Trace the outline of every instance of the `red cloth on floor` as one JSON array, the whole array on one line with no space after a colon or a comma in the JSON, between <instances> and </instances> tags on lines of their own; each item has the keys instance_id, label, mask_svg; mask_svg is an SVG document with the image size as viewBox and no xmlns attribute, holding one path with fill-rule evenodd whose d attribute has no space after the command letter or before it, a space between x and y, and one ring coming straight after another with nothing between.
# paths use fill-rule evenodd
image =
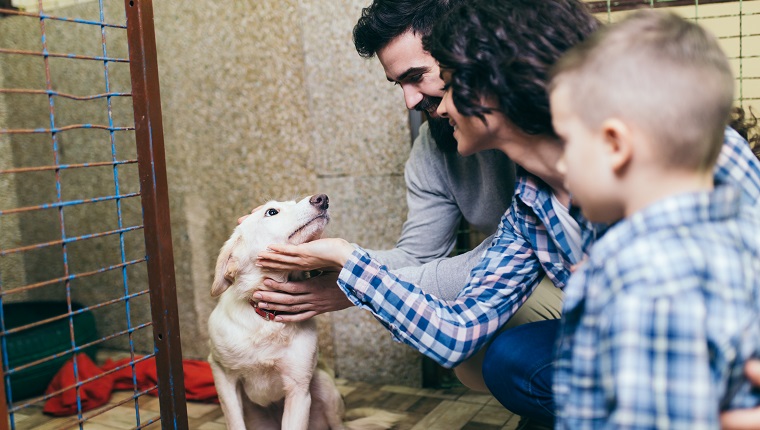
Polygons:
<instances>
[{"instance_id":1,"label":"red cloth on floor","mask_svg":"<svg viewBox=\"0 0 760 430\"><path fill-rule=\"evenodd\" d=\"M80 381L99 375L122 366L123 368L85 384L79 389L83 412L96 408L108 402L113 390L134 390L135 379L138 391L144 391L157 385L158 379L155 357L134 363L134 380L132 366L128 364L133 360L128 358L116 361L109 360L99 369L86 354L77 354L77 364ZM206 361L184 359L183 370L186 396L187 400L219 403L210 366ZM45 413L60 416L77 414L76 390L72 388L49 399L45 404L43 409ZM46 394L74 385L73 361L69 360L57 373L46 390ZM157 390L152 390L148 394L158 396ZM135 356L135 361L141 358Z\"/></svg>"},{"instance_id":2,"label":"red cloth on floor","mask_svg":"<svg viewBox=\"0 0 760 430\"><path fill-rule=\"evenodd\" d=\"M79 392L83 412L84 411L96 408L108 402L113 389L114 381L110 374L81 385ZM59 416L77 414L77 394L75 388L71 388L49 399L45 404L43 410L46 413ZM44 393L49 394L59 390L76 384L74 373L73 358L66 362L55 376ZM79 382L99 375L104 373L86 354L77 354L76 358Z\"/></svg>"}]
</instances>

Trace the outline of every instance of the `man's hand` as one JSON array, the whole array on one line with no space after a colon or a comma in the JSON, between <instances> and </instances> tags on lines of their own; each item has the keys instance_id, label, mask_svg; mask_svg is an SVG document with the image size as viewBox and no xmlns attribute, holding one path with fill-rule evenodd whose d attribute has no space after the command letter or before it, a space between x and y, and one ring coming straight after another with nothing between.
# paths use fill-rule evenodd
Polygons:
<instances>
[{"instance_id":1,"label":"man's hand","mask_svg":"<svg viewBox=\"0 0 760 430\"><path fill-rule=\"evenodd\" d=\"M760 429L760 405L752 409L733 410L721 414L721 428L724 430L755 430ZM760 359L756 359L748 362L745 366L745 374L756 389L760 390Z\"/></svg>"},{"instance_id":2,"label":"man's hand","mask_svg":"<svg viewBox=\"0 0 760 430\"><path fill-rule=\"evenodd\" d=\"M271 311L284 312L288 314L278 314L274 320L278 322L293 322L304 321L320 314L344 309L353 305L337 285L338 272L324 272L318 276L302 281L288 281L281 283L268 279L264 281L264 285L277 291L260 291L254 294L254 299L258 300L258 306L263 309Z\"/></svg>"}]
</instances>

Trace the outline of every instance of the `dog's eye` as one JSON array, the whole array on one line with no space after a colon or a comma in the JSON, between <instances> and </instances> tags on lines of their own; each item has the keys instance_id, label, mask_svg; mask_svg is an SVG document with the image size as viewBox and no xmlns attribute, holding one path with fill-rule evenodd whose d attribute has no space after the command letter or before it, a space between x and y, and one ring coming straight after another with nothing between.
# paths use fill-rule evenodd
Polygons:
<instances>
[{"instance_id":1,"label":"dog's eye","mask_svg":"<svg viewBox=\"0 0 760 430\"><path fill-rule=\"evenodd\" d=\"M271 208L265 212L265 217L273 216L278 214L279 212L277 209Z\"/></svg>"}]
</instances>

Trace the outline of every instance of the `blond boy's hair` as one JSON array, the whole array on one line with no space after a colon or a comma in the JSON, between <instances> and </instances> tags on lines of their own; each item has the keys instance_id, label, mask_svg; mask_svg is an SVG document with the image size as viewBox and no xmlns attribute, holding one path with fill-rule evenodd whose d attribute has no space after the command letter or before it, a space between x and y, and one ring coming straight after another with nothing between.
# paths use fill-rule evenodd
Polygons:
<instances>
[{"instance_id":1,"label":"blond boy's hair","mask_svg":"<svg viewBox=\"0 0 760 430\"><path fill-rule=\"evenodd\" d=\"M714 36L697 24L686 20L672 13L649 10L641 10L616 23L603 28L563 56L553 68L550 90L562 83L570 92L569 99L583 122L590 127L598 127L607 118L615 117L633 124L644 132L653 142L663 162L670 167L704 171L712 168L719 154L733 102L734 78L727 58Z\"/></svg>"}]
</instances>

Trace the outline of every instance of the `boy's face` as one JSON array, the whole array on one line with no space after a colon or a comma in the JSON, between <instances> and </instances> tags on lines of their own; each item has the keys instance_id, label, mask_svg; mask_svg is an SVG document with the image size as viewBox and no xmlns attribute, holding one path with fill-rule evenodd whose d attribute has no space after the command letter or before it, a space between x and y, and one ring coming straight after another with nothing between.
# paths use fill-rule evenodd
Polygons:
<instances>
[{"instance_id":1,"label":"boy's face","mask_svg":"<svg viewBox=\"0 0 760 430\"><path fill-rule=\"evenodd\" d=\"M602 131L589 128L575 111L575 106L571 101L569 89L565 83L560 82L550 94L550 105L554 129L564 143L564 153L557 164L558 171L564 175L565 186L572 195L573 203L579 205L585 217L593 222L613 222L620 218L618 200L620 191L616 189L614 176L605 152L606 148Z\"/></svg>"}]
</instances>

